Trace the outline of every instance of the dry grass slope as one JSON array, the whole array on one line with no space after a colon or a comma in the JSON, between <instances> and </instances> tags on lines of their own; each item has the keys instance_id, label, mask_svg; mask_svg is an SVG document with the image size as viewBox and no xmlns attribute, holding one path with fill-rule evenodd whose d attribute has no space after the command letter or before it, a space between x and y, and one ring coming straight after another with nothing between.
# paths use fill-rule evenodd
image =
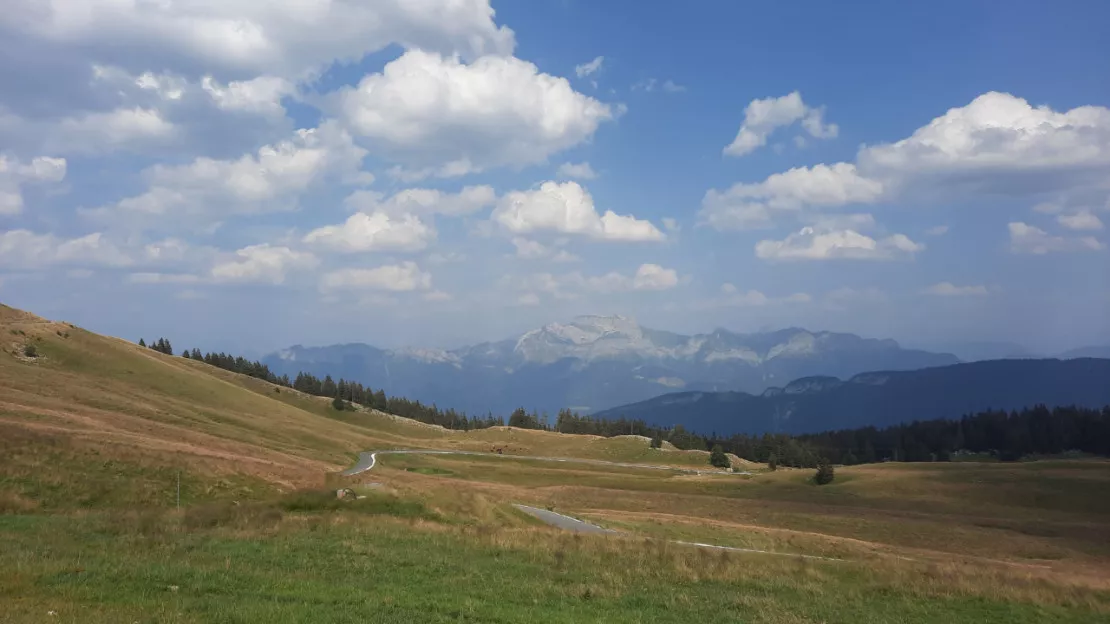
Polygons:
<instances>
[{"instance_id":1,"label":"dry grass slope","mask_svg":"<svg viewBox=\"0 0 1110 624\"><path fill-rule=\"evenodd\" d=\"M335 412L328 401L0 306L0 584L5 621L42 621L51 610L64 620L90 621L444 621L683 621L713 619L761 622L1110 622L1110 475L1110 462L1089 460L1008 464L891 464L838 468L835 483L817 488L809 471L775 471L733 460L755 475L705 474L494 457L385 455L375 469L346 481L368 498L345 504L320 491L326 475L346 466L364 449L439 448L708 468L706 452L649 449L647 439L629 436L608 439L505 428L456 433L371 411ZM510 507L512 502L548 507L628 532L622 537L579 537L550 529ZM844 561L813 562L768 555L725 553L666 544L670 538L784 553L815 554ZM175 510L179 475L184 509Z\"/></svg>"}]
</instances>

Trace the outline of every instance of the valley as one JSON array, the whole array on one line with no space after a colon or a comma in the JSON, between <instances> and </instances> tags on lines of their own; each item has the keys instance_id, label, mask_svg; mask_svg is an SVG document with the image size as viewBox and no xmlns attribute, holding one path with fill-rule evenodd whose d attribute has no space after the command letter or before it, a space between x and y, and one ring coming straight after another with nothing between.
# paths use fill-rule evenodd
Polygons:
<instances>
[{"instance_id":1,"label":"valley","mask_svg":"<svg viewBox=\"0 0 1110 624\"><path fill-rule=\"evenodd\" d=\"M811 470L770 467L729 456L730 471L708 465L708 451L651 447L645 436L602 437L503 427L454 432L360 407L338 412L328 400L3 307L0 322L6 344L0 356L0 442L5 459L0 470L0 595L7 621L260 621L521 621L542 612L544 621L676 622L713 617L758 622L1090 622L1110 618L1110 543L1105 532L1110 510L1096 493L1110 486L1110 462L1097 458L1016 463L891 463L837 467L834 483L815 487ZM549 526L514 505L552 511L620 532L616 534L578 534ZM464 451L478 454L382 454L370 470L343 477L362 452L375 449ZM703 548L674 542L704 543L775 554ZM350 488L359 498L339 500L336 488ZM27 343L38 347L34 359L21 355Z\"/></svg>"}]
</instances>

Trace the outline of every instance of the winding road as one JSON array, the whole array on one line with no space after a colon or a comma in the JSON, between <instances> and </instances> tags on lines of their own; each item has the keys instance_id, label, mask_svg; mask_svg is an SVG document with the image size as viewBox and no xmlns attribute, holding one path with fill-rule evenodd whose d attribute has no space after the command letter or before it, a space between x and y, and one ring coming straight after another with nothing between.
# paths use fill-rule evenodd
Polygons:
<instances>
[{"instance_id":1,"label":"winding road","mask_svg":"<svg viewBox=\"0 0 1110 624\"><path fill-rule=\"evenodd\" d=\"M560 462L621 467L626 468L665 470L690 474L749 475L753 473L747 472L728 473L721 470L712 470L673 466L617 462L602 460L515 455L511 455L474 451L409 449L411 450L387 450L367 451L360 453L359 458L355 465L341 473L344 476L350 476L370 470L376 465L377 455L395 454L457 455L492 457L508 459Z\"/></svg>"},{"instance_id":2,"label":"winding road","mask_svg":"<svg viewBox=\"0 0 1110 624\"><path fill-rule=\"evenodd\" d=\"M438 450L413 450L386 450L361 452L355 465L340 474L347 476L355 475L371 470L377 465L377 455L392 454L471 455L562 462L572 462L623 467L659 469L698 474L731 474L718 471L712 471L678 467L627 463L598 460L509 455L468 451ZM578 533L621 535L620 531L599 526L556 512L520 504L513 504L514 507L554 527ZM671 544L733 552L761 554L829 561L842 561L844 560L820 556L791 553L785 553L676 540L668 540ZM752 474L746 472L734 474Z\"/></svg>"}]
</instances>

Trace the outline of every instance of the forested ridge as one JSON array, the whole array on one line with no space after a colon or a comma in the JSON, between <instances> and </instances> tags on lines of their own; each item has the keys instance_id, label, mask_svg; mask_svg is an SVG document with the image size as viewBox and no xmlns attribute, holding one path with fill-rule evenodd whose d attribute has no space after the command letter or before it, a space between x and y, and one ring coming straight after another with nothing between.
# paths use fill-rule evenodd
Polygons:
<instances>
[{"instance_id":1,"label":"forested ridge","mask_svg":"<svg viewBox=\"0 0 1110 624\"><path fill-rule=\"evenodd\" d=\"M263 363L224 353L203 353L196 349L184 351L181 356L313 395L332 398L338 407L351 403L451 429L466 430L505 425L514 427L610 437L620 435L639 435L651 438L653 447L665 440L681 449L709 450L716 445L744 459L784 466L815 468L823 458L840 465L889 461L949 461L971 453L1010 461L1031 455L1055 455L1071 451L1110 457L1110 406L1098 409L1069 406L1030 406L1020 410L987 410L954 419L923 420L880 428L872 426L810 434L717 435L690 431L680 425L672 428L657 427L638 419L598 419L563 409L553 419L518 407L507 419L497 415L475 416L402 397L392 397L354 381L319 377L301 372L292 381L287 375L277 376ZM149 348L172 355L171 341L161 337Z\"/></svg>"}]
</instances>

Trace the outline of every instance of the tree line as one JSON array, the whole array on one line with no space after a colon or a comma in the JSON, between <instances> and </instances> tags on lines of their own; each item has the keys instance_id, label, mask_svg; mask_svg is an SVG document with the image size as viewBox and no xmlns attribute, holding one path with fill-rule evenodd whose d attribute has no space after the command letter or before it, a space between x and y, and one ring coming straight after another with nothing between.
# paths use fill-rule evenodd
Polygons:
<instances>
[{"instance_id":1,"label":"tree line","mask_svg":"<svg viewBox=\"0 0 1110 624\"><path fill-rule=\"evenodd\" d=\"M563 408L552 422L548 416L518 408L506 419L489 413L480 417L402 397L393 397L358 382L301 372L292 380L286 375L277 376L263 363L224 353L206 353L194 348L181 353L185 357L312 395L331 398L337 407L349 402L432 425L461 430L502 426L601 436L638 435L651 438L651 446L658 449L664 440L682 450L720 450L775 467L819 468L825 462L850 465L888 461L949 461L967 453L988 454L1003 460L1014 460L1032 454L1050 455L1073 451L1110 457L1110 407L1094 409L1071 406L1051 408L1041 405L1013 411L986 410L957 420L941 419L914 422L881 428L867 427L798 435L765 433L761 435L737 434L726 437L689 431L680 425L661 428L638 419L598 419ZM148 347L172 355L171 341L161 337Z\"/></svg>"}]
</instances>

